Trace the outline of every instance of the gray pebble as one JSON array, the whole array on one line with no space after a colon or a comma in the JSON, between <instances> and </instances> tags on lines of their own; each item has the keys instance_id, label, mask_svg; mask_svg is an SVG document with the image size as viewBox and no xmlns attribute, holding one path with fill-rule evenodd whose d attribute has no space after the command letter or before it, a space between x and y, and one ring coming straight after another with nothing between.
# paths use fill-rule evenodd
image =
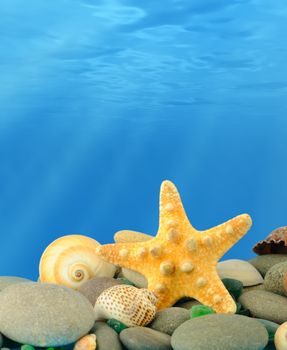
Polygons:
<instances>
[{"instance_id":1,"label":"gray pebble","mask_svg":"<svg viewBox=\"0 0 287 350\"><path fill-rule=\"evenodd\" d=\"M125 329L120 333L120 337L121 341L128 350L172 350L171 343L171 337L164 333L145 327L141 327L137 326L138 327L133 327Z\"/></svg>"},{"instance_id":2,"label":"gray pebble","mask_svg":"<svg viewBox=\"0 0 287 350\"><path fill-rule=\"evenodd\" d=\"M239 297L239 301L244 308L249 309L252 316L259 318L265 319L276 323L281 324L287 320L287 298L268 291L258 290L254 290L243 294Z\"/></svg>"},{"instance_id":3,"label":"gray pebble","mask_svg":"<svg viewBox=\"0 0 287 350\"><path fill-rule=\"evenodd\" d=\"M190 319L190 315L189 311L183 308L177 307L169 307L171 308L166 308L161 310L157 312L153 321L147 326L155 330L171 335L174 331L177 328L184 322L189 319Z\"/></svg>"},{"instance_id":4,"label":"gray pebble","mask_svg":"<svg viewBox=\"0 0 287 350\"><path fill-rule=\"evenodd\" d=\"M113 278L107 277L94 277L81 285L78 291L84 295L91 303L94 306L97 299L100 294L105 290L113 286L117 285L122 284L121 281Z\"/></svg>"},{"instance_id":5,"label":"gray pebble","mask_svg":"<svg viewBox=\"0 0 287 350\"><path fill-rule=\"evenodd\" d=\"M72 343L89 332L93 325L95 319L93 307L87 299L80 293L72 289L54 284L44 283L18 283L5 288L0 294L0 328L2 333L8 338L22 344L29 344L35 346L60 346Z\"/></svg>"},{"instance_id":6,"label":"gray pebble","mask_svg":"<svg viewBox=\"0 0 287 350\"><path fill-rule=\"evenodd\" d=\"M94 326L90 332L95 334L97 338L96 340L97 346L97 350L123 350L123 348L120 341L119 336L113 329L104 322L96 321L98 322L95 322Z\"/></svg>"},{"instance_id":7,"label":"gray pebble","mask_svg":"<svg viewBox=\"0 0 287 350\"><path fill-rule=\"evenodd\" d=\"M21 283L26 282L24 283L30 282L34 282L30 280L25 278L13 276L0 276L0 291L1 291L5 288L13 284Z\"/></svg>"},{"instance_id":8,"label":"gray pebble","mask_svg":"<svg viewBox=\"0 0 287 350\"><path fill-rule=\"evenodd\" d=\"M268 270L273 266L278 263L283 262L287 262L287 254L265 254L263 255L259 255L249 261L261 274L264 277Z\"/></svg>"},{"instance_id":9,"label":"gray pebble","mask_svg":"<svg viewBox=\"0 0 287 350\"><path fill-rule=\"evenodd\" d=\"M257 321L248 317L240 315L216 314L211 314L189 320L185 322L175 330L171 338L171 343L174 350L230 350L261 350L268 344L268 334L264 326Z\"/></svg>"}]
</instances>

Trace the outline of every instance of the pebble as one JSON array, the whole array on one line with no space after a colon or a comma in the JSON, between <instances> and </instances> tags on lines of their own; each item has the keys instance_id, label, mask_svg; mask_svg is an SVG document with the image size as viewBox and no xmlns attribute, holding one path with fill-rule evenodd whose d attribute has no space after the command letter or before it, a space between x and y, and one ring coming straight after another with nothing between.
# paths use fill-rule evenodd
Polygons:
<instances>
[{"instance_id":1,"label":"pebble","mask_svg":"<svg viewBox=\"0 0 287 350\"><path fill-rule=\"evenodd\" d=\"M177 328L184 322L190 318L190 316L189 311L183 308L177 307L169 307L171 308L166 308L161 310L157 312L155 318L148 326L152 329L171 335L174 331Z\"/></svg>"},{"instance_id":2,"label":"pebble","mask_svg":"<svg viewBox=\"0 0 287 350\"><path fill-rule=\"evenodd\" d=\"M268 334L264 326L257 321L248 317L239 315L219 314L210 314L194 319L188 320L176 329L171 338L171 343L174 350L188 350L192 349L199 350L241 350L245 349L252 350L261 350L268 344Z\"/></svg>"},{"instance_id":3,"label":"pebble","mask_svg":"<svg viewBox=\"0 0 287 350\"><path fill-rule=\"evenodd\" d=\"M258 271L253 265L246 261L237 259L231 259L222 261L217 264L216 269L218 274L221 279L228 278L234 279L238 280L242 282L243 286L250 286L259 284L263 283L263 279L261 275Z\"/></svg>"},{"instance_id":4,"label":"pebble","mask_svg":"<svg viewBox=\"0 0 287 350\"><path fill-rule=\"evenodd\" d=\"M271 292L259 290L253 290L255 291L250 291L243 294L239 297L239 301L245 309L249 309L252 316L255 317L265 319L276 323L281 324L287 320L287 301L286 297L281 296Z\"/></svg>"},{"instance_id":5,"label":"pebble","mask_svg":"<svg viewBox=\"0 0 287 350\"><path fill-rule=\"evenodd\" d=\"M93 325L95 318L93 308L89 301L81 294L76 291L66 287L54 284L46 283L21 283L12 285L4 289L0 294L0 327L1 331L6 337L22 344L28 344L41 347L58 346L70 344L89 332Z\"/></svg>"},{"instance_id":6,"label":"pebble","mask_svg":"<svg viewBox=\"0 0 287 350\"><path fill-rule=\"evenodd\" d=\"M171 343L171 339L170 335L161 332L145 327L136 326L137 327L128 328L121 332L120 337L121 341L125 347L129 350L172 350Z\"/></svg>"},{"instance_id":7,"label":"pebble","mask_svg":"<svg viewBox=\"0 0 287 350\"><path fill-rule=\"evenodd\" d=\"M283 296L287 296L287 261L276 264L269 269L266 274L264 280L264 286L266 290Z\"/></svg>"},{"instance_id":8,"label":"pebble","mask_svg":"<svg viewBox=\"0 0 287 350\"><path fill-rule=\"evenodd\" d=\"M229 278L225 278L221 280L223 281L222 282L225 286L225 287L228 291L234 298L236 301L242 293L243 289L243 284L241 281L234 279Z\"/></svg>"},{"instance_id":9,"label":"pebble","mask_svg":"<svg viewBox=\"0 0 287 350\"><path fill-rule=\"evenodd\" d=\"M122 267L121 272L122 276L124 277L133 283L136 287L141 288L147 288L148 284L148 282L145 276L142 274L138 272L131 269L126 268Z\"/></svg>"},{"instance_id":10,"label":"pebble","mask_svg":"<svg viewBox=\"0 0 287 350\"><path fill-rule=\"evenodd\" d=\"M142 242L150 240L155 237L150 235L138 232L136 231L123 230L116 232L114 236L114 241L117 243L129 243Z\"/></svg>"},{"instance_id":11,"label":"pebble","mask_svg":"<svg viewBox=\"0 0 287 350\"><path fill-rule=\"evenodd\" d=\"M27 344L25 344L21 346L21 350L34 350L36 349L32 346Z\"/></svg>"},{"instance_id":12,"label":"pebble","mask_svg":"<svg viewBox=\"0 0 287 350\"><path fill-rule=\"evenodd\" d=\"M263 324L265 327L268 333L269 341L273 341L274 340L274 336L277 330L280 325L274 322L263 319L256 318L256 320Z\"/></svg>"},{"instance_id":13,"label":"pebble","mask_svg":"<svg viewBox=\"0 0 287 350\"><path fill-rule=\"evenodd\" d=\"M5 288L13 284L21 283L25 282L34 282L30 280L25 278L13 276L0 276L0 291L1 291Z\"/></svg>"},{"instance_id":14,"label":"pebble","mask_svg":"<svg viewBox=\"0 0 287 350\"><path fill-rule=\"evenodd\" d=\"M96 335L97 341L97 350L123 350L118 334L108 325L104 322L96 321L90 333L94 333Z\"/></svg>"},{"instance_id":15,"label":"pebble","mask_svg":"<svg viewBox=\"0 0 287 350\"><path fill-rule=\"evenodd\" d=\"M278 263L283 262L287 262L287 254L267 254L263 255L260 255L248 261L261 273L261 275L264 277L268 270L273 266Z\"/></svg>"},{"instance_id":16,"label":"pebble","mask_svg":"<svg viewBox=\"0 0 287 350\"><path fill-rule=\"evenodd\" d=\"M257 290L265 290L264 284L263 283L255 286L244 287L242 293L242 294L248 292L248 291Z\"/></svg>"},{"instance_id":17,"label":"pebble","mask_svg":"<svg viewBox=\"0 0 287 350\"><path fill-rule=\"evenodd\" d=\"M94 277L81 285L78 291L84 295L91 303L94 306L97 299L102 292L107 289L116 285L123 284L120 280L109 277Z\"/></svg>"}]
</instances>

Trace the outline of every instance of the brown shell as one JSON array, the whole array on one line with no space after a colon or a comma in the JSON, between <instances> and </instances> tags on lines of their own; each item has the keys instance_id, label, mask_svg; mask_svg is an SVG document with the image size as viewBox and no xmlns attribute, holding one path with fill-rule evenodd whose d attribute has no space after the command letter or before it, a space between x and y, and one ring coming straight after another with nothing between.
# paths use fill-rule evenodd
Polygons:
<instances>
[{"instance_id":1,"label":"brown shell","mask_svg":"<svg viewBox=\"0 0 287 350\"><path fill-rule=\"evenodd\" d=\"M270 254L287 254L287 226L283 226L285 227L280 227L272 231L264 240L260 241L253 247L253 251L259 255Z\"/></svg>"}]
</instances>

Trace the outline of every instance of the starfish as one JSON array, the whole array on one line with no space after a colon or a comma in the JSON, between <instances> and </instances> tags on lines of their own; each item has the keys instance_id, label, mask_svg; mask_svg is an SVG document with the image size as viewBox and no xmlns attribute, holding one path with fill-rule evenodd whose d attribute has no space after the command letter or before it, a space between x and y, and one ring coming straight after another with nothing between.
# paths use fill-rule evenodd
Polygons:
<instances>
[{"instance_id":1,"label":"starfish","mask_svg":"<svg viewBox=\"0 0 287 350\"><path fill-rule=\"evenodd\" d=\"M158 298L156 308L160 309L172 306L175 302L183 297L190 297L196 299L203 304L211 307L218 313L236 313L236 304L217 274L216 267L218 260L250 229L252 222L250 216L246 214L239 215L218 226L202 231L196 230L189 221L182 204L180 196L174 184L166 180L161 184L160 199L160 213L159 228L155 237L149 240L141 242L105 244L97 248L97 254L103 259L116 265L134 270L144 275L148 282L148 287Z\"/></svg>"}]
</instances>

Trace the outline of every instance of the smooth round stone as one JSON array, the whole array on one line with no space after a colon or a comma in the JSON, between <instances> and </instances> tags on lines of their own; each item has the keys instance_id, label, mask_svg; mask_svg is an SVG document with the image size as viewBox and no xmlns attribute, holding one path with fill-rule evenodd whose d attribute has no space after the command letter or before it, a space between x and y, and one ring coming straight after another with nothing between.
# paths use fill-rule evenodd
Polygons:
<instances>
[{"instance_id":1,"label":"smooth round stone","mask_svg":"<svg viewBox=\"0 0 287 350\"><path fill-rule=\"evenodd\" d=\"M248 291L257 290L265 290L264 284L263 283L255 286L244 287L242 293L242 294L248 292Z\"/></svg>"},{"instance_id":2,"label":"smooth round stone","mask_svg":"<svg viewBox=\"0 0 287 350\"><path fill-rule=\"evenodd\" d=\"M239 297L239 301L245 309L249 309L251 314L253 317L265 319L276 323L281 324L287 320L287 298L268 291L254 290L243 294Z\"/></svg>"},{"instance_id":3,"label":"smooth round stone","mask_svg":"<svg viewBox=\"0 0 287 350\"><path fill-rule=\"evenodd\" d=\"M157 312L153 321L147 326L155 330L171 335L174 331L177 328L184 322L190 318L189 313L189 311L183 308L177 307L169 307L171 308L166 308L161 310Z\"/></svg>"},{"instance_id":4,"label":"smooth round stone","mask_svg":"<svg viewBox=\"0 0 287 350\"><path fill-rule=\"evenodd\" d=\"M32 282L34 281L25 278L13 276L0 276L0 291L1 291L5 288L13 284L22 283Z\"/></svg>"},{"instance_id":5,"label":"smooth round stone","mask_svg":"<svg viewBox=\"0 0 287 350\"><path fill-rule=\"evenodd\" d=\"M141 288L147 288L148 284L146 277L142 274L138 272L131 269L126 268L122 267L121 272L123 277L127 279L133 283L136 287Z\"/></svg>"},{"instance_id":6,"label":"smooth round stone","mask_svg":"<svg viewBox=\"0 0 287 350\"><path fill-rule=\"evenodd\" d=\"M219 314L211 314L204 316L189 320L184 323L176 329L171 338L171 343L174 350L189 350L193 349L198 350L254 350L261 350L268 344L268 334L264 326L257 321L248 317L239 315Z\"/></svg>"},{"instance_id":7,"label":"smooth round stone","mask_svg":"<svg viewBox=\"0 0 287 350\"><path fill-rule=\"evenodd\" d=\"M276 264L283 262L287 262L287 254L267 254L263 255L260 255L248 261L262 274L263 278L267 272L270 268Z\"/></svg>"},{"instance_id":8,"label":"smooth round stone","mask_svg":"<svg viewBox=\"0 0 287 350\"><path fill-rule=\"evenodd\" d=\"M89 332L93 325L95 319L93 307L87 299L80 293L72 289L54 284L33 282L35 283L23 283L11 285L3 290L0 294L0 327L1 331L6 337L22 344L27 344L44 347L67 345L77 340Z\"/></svg>"},{"instance_id":9,"label":"smooth round stone","mask_svg":"<svg viewBox=\"0 0 287 350\"><path fill-rule=\"evenodd\" d=\"M118 334L109 326L104 322L96 321L90 333L94 333L96 336L97 350L123 350Z\"/></svg>"},{"instance_id":10,"label":"smooth round stone","mask_svg":"<svg viewBox=\"0 0 287 350\"><path fill-rule=\"evenodd\" d=\"M123 284L120 280L108 277L94 277L81 285L78 291L84 295L91 303L94 306L99 295L105 290L116 285Z\"/></svg>"},{"instance_id":11,"label":"smooth round stone","mask_svg":"<svg viewBox=\"0 0 287 350\"><path fill-rule=\"evenodd\" d=\"M274 336L276 332L280 325L271 321L270 321L263 319L256 318L256 320L263 324L265 327L268 333L269 341L273 341L274 340Z\"/></svg>"},{"instance_id":12,"label":"smooth round stone","mask_svg":"<svg viewBox=\"0 0 287 350\"><path fill-rule=\"evenodd\" d=\"M129 350L172 350L171 343L171 337L167 334L145 327L136 326L136 327L127 328L120 333L120 339L124 346Z\"/></svg>"},{"instance_id":13,"label":"smooth round stone","mask_svg":"<svg viewBox=\"0 0 287 350\"><path fill-rule=\"evenodd\" d=\"M266 274L264 280L264 286L266 290L283 296L287 296L287 261L276 264L269 269Z\"/></svg>"},{"instance_id":14,"label":"smooth round stone","mask_svg":"<svg viewBox=\"0 0 287 350\"><path fill-rule=\"evenodd\" d=\"M234 279L238 280L242 282L243 286L251 286L263 283L263 279L261 275L258 271L253 265L248 262L244 260L234 259L228 259L230 260L221 261L217 263L216 269L218 274L221 279L227 278Z\"/></svg>"}]
</instances>

